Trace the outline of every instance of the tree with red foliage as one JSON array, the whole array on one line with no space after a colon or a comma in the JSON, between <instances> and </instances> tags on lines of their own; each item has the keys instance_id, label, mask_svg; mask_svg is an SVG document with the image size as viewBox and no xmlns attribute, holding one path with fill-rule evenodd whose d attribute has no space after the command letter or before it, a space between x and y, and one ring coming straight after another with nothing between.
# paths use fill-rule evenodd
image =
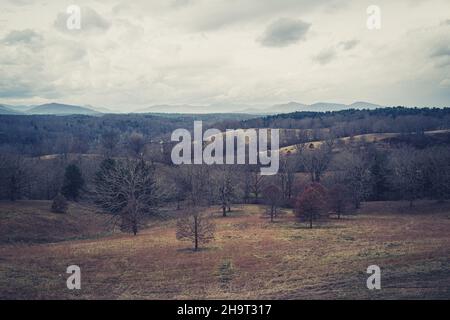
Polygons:
<instances>
[{"instance_id":1,"label":"tree with red foliage","mask_svg":"<svg viewBox=\"0 0 450 320\"><path fill-rule=\"evenodd\" d=\"M336 184L328 190L328 200L330 208L338 217L339 220L342 215L346 214L348 210L351 205L351 197L350 190L344 185L340 184Z\"/></svg>"},{"instance_id":2,"label":"tree with red foliage","mask_svg":"<svg viewBox=\"0 0 450 320\"><path fill-rule=\"evenodd\" d=\"M302 193L298 195L295 205L295 213L298 218L302 221L309 221L309 227L312 228L313 226L313 221L319 219L322 213L326 211L326 190L321 184L317 183L313 183L305 189Z\"/></svg>"}]
</instances>

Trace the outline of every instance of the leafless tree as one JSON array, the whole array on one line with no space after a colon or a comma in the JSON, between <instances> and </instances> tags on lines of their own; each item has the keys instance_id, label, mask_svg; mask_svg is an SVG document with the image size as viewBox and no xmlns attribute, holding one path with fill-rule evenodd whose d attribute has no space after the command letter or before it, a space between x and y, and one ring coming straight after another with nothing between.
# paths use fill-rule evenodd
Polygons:
<instances>
[{"instance_id":1,"label":"leafless tree","mask_svg":"<svg viewBox=\"0 0 450 320\"><path fill-rule=\"evenodd\" d=\"M359 208L362 201L366 199L370 192L371 188L370 179L371 179L370 170L370 163L368 163L360 153L354 152L344 152L338 160L336 164L337 168L335 175L336 180L347 187L349 191L355 208Z\"/></svg>"},{"instance_id":2,"label":"leafless tree","mask_svg":"<svg viewBox=\"0 0 450 320\"><path fill-rule=\"evenodd\" d=\"M132 232L135 236L143 224L145 216L156 214L160 196L156 183L154 167L141 160L130 160L122 161L107 159L102 164L95 178L94 191L94 200L97 205L105 211L114 215L120 217L121 229L126 232Z\"/></svg>"},{"instance_id":3,"label":"leafless tree","mask_svg":"<svg viewBox=\"0 0 450 320\"><path fill-rule=\"evenodd\" d=\"M278 208L281 204L283 200L283 194L281 190L276 186L272 184L272 185L267 186L263 191L263 193L265 201L269 207L269 211L271 222L275 221L274 220L274 217L276 217L278 212Z\"/></svg>"},{"instance_id":4,"label":"leafless tree","mask_svg":"<svg viewBox=\"0 0 450 320\"><path fill-rule=\"evenodd\" d=\"M181 210L181 206L183 201L187 200L188 194L190 187L190 180L186 173L186 169L184 166L172 167L169 172L172 180L172 186L171 190L173 194L173 198L176 202L177 206L177 210Z\"/></svg>"},{"instance_id":5,"label":"leafless tree","mask_svg":"<svg viewBox=\"0 0 450 320\"><path fill-rule=\"evenodd\" d=\"M210 242L214 237L215 225L211 222L210 218L205 216L201 211L208 203L208 189L212 189L209 185L209 171L206 166L192 165L183 167L183 180L184 191L186 195L186 203L187 209L185 213L177 222L177 228L176 237L180 240L191 240L194 244L194 250L198 249L199 244Z\"/></svg>"},{"instance_id":6,"label":"leafless tree","mask_svg":"<svg viewBox=\"0 0 450 320\"><path fill-rule=\"evenodd\" d=\"M313 182L320 182L322 176L327 169L332 157L332 148L329 143L322 143L319 147L315 147L311 144L301 144L296 146L297 150L297 154L298 160L300 164L304 169L304 170L310 174L311 180Z\"/></svg>"},{"instance_id":7,"label":"leafless tree","mask_svg":"<svg viewBox=\"0 0 450 320\"><path fill-rule=\"evenodd\" d=\"M242 171L241 174L241 181L243 197L244 203L249 203L251 195L251 176L252 176L251 172L248 168L248 166L244 166Z\"/></svg>"},{"instance_id":8,"label":"leafless tree","mask_svg":"<svg viewBox=\"0 0 450 320\"><path fill-rule=\"evenodd\" d=\"M23 195L30 181L29 172L27 165L23 157L18 155L5 155L0 157L0 186L3 190L3 194L11 201L19 200Z\"/></svg>"},{"instance_id":9,"label":"leafless tree","mask_svg":"<svg viewBox=\"0 0 450 320\"><path fill-rule=\"evenodd\" d=\"M431 198L442 202L450 198L450 149L446 146L444 147L433 147L425 149L421 153L422 161L422 169L424 181L423 181L426 186L427 195Z\"/></svg>"},{"instance_id":10,"label":"leafless tree","mask_svg":"<svg viewBox=\"0 0 450 320\"><path fill-rule=\"evenodd\" d=\"M215 224L212 222L210 217L206 217L205 214L198 212L196 208L192 208L193 210L177 221L177 225L176 238L179 240L185 240L192 241L194 245L194 250L197 251L199 247L199 244L204 244L214 240Z\"/></svg>"},{"instance_id":11,"label":"leafless tree","mask_svg":"<svg viewBox=\"0 0 450 320\"><path fill-rule=\"evenodd\" d=\"M118 132L113 130L108 130L101 135L101 143L103 151L105 157L108 158L112 157L120 140L120 136Z\"/></svg>"},{"instance_id":12,"label":"leafless tree","mask_svg":"<svg viewBox=\"0 0 450 320\"><path fill-rule=\"evenodd\" d=\"M217 176L215 180L215 184L217 185L217 193L219 202L223 213L223 217L226 217L226 211L231 212L231 204L235 196L235 182L233 178L231 167L227 166L223 166L217 171Z\"/></svg>"},{"instance_id":13,"label":"leafless tree","mask_svg":"<svg viewBox=\"0 0 450 320\"><path fill-rule=\"evenodd\" d=\"M50 160L42 161L38 162L39 167L36 171L40 173L40 178L39 182L40 188L45 199L50 200L56 197L61 190L62 184L64 177L64 171L66 164L64 158L58 158Z\"/></svg>"},{"instance_id":14,"label":"leafless tree","mask_svg":"<svg viewBox=\"0 0 450 320\"><path fill-rule=\"evenodd\" d=\"M280 158L280 167L278 177L281 188L282 193L284 198L288 200L292 198L293 192L293 187L295 180L295 175L298 165L295 156L289 154Z\"/></svg>"},{"instance_id":15,"label":"leafless tree","mask_svg":"<svg viewBox=\"0 0 450 320\"><path fill-rule=\"evenodd\" d=\"M393 181L396 188L402 195L404 199L408 200L412 208L413 205L413 201L420 197L423 190L424 170L425 168L420 160L419 153L417 150L408 147L404 147L393 151L390 164L393 175Z\"/></svg>"},{"instance_id":16,"label":"leafless tree","mask_svg":"<svg viewBox=\"0 0 450 320\"><path fill-rule=\"evenodd\" d=\"M259 198L263 188L264 178L258 171L254 170L250 171L250 191L254 194L255 202L257 203L259 202Z\"/></svg>"}]
</instances>

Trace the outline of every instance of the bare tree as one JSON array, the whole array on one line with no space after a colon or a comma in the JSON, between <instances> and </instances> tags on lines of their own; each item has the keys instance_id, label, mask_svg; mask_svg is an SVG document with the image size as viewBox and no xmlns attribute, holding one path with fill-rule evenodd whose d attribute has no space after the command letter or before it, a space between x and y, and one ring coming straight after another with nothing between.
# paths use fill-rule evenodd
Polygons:
<instances>
[{"instance_id":1,"label":"bare tree","mask_svg":"<svg viewBox=\"0 0 450 320\"><path fill-rule=\"evenodd\" d=\"M185 240L192 241L194 245L194 250L197 251L200 244L204 244L214 240L215 224L211 220L211 218L205 216L205 214L198 213L194 207L194 211L189 212L187 215L181 218L177 221L177 225L176 238L179 240Z\"/></svg>"},{"instance_id":2,"label":"bare tree","mask_svg":"<svg viewBox=\"0 0 450 320\"><path fill-rule=\"evenodd\" d=\"M187 211L177 222L177 228L176 237L180 240L191 240L194 244L194 250L198 250L199 244L206 243L214 239L215 226L208 217L201 213L202 208L208 203L208 189L212 189L208 186L209 172L205 166L192 165L190 166L185 166L183 175L186 197Z\"/></svg>"},{"instance_id":3,"label":"bare tree","mask_svg":"<svg viewBox=\"0 0 450 320\"><path fill-rule=\"evenodd\" d=\"M274 220L274 217L276 217L278 212L278 208L281 204L283 200L283 194L281 190L276 186L272 184L272 185L267 186L263 191L264 198L269 207L269 211L271 222L275 221Z\"/></svg>"},{"instance_id":4,"label":"bare tree","mask_svg":"<svg viewBox=\"0 0 450 320\"><path fill-rule=\"evenodd\" d=\"M5 195L10 201L14 201L19 199L22 197L29 182L29 177L28 170L27 166L23 157L18 155L6 155L0 157L0 185L2 188Z\"/></svg>"},{"instance_id":5,"label":"bare tree","mask_svg":"<svg viewBox=\"0 0 450 320\"><path fill-rule=\"evenodd\" d=\"M342 157L337 162L337 171L335 174L336 180L345 185L348 189L351 195L352 201L356 209L360 207L361 202L366 199L366 198L370 192L371 186L370 181L371 177L369 167L370 169L370 162L369 164L360 153L352 152L347 152L342 154Z\"/></svg>"},{"instance_id":6,"label":"bare tree","mask_svg":"<svg viewBox=\"0 0 450 320\"><path fill-rule=\"evenodd\" d=\"M391 168L393 175L393 181L396 188L402 195L404 199L408 200L412 208L413 204L413 201L420 197L423 189L424 171L424 167L420 161L419 152L411 148L406 147L395 150L392 154L391 159Z\"/></svg>"},{"instance_id":7,"label":"bare tree","mask_svg":"<svg viewBox=\"0 0 450 320\"><path fill-rule=\"evenodd\" d=\"M320 182L322 176L327 169L332 157L332 147L330 143L322 143L318 148L314 147L314 145L302 144L296 146L297 150L297 156L300 164L304 169L304 170L310 174L311 180L313 182Z\"/></svg>"},{"instance_id":8,"label":"bare tree","mask_svg":"<svg viewBox=\"0 0 450 320\"><path fill-rule=\"evenodd\" d=\"M126 232L132 232L135 236L143 224L144 217L156 214L156 210L159 202L159 195L156 183L154 168L142 160L132 160L120 161L108 159L101 164L100 169L96 175L94 182L94 200L97 205L105 211L114 215L120 217L121 229Z\"/></svg>"},{"instance_id":9,"label":"bare tree","mask_svg":"<svg viewBox=\"0 0 450 320\"><path fill-rule=\"evenodd\" d=\"M108 158L112 157L120 140L120 136L118 132L114 130L108 130L101 135L101 143L104 154L105 157Z\"/></svg>"},{"instance_id":10,"label":"bare tree","mask_svg":"<svg viewBox=\"0 0 450 320\"><path fill-rule=\"evenodd\" d=\"M231 204L235 196L235 182L233 181L232 172L230 167L222 166L217 176L216 181L218 197L223 213L223 217L226 217L226 211L231 212Z\"/></svg>"},{"instance_id":11,"label":"bare tree","mask_svg":"<svg viewBox=\"0 0 450 320\"><path fill-rule=\"evenodd\" d=\"M428 196L441 202L442 202L450 198L450 152L448 147L432 147L423 151L422 158L423 156L422 164L423 176L426 180L427 186Z\"/></svg>"},{"instance_id":12,"label":"bare tree","mask_svg":"<svg viewBox=\"0 0 450 320\"><path fill-rule=\"evenodd\" d=\"M50 160L38 162L40 169L35 171L40 172L41 176L39 183L40 189L43 193L43 197L48 200L54 199L57 196L61 189L64 178L65 167L66 167L64 159L60 157Z\"/></svg>"},{"instance_id":13,"label":"bare tree","mask_svg":"<svg viewBox=\"0 0 450 320\"><path fill-rule=\"evenodd\" d=\"M190 180L186 172L185 167L181 166L171 168L170 173L173 183L172 192L174 192L173 197L177 204L177 210L181 210L181 205L183 201L187 200L188 194L190 187Z\"/></svg>"},{"instance_id":14,"label":"bare tree","mask_svg":"<svg viewBox=\"0 0 450 320\"><path fill-rule=\"evenodd\" d=\"M173 180L176 186L175 189L176 194L174 198L178 201L178 206L181 206L181 202L184 202L184 205L188 207L200 207L208 205L210 200L210 193L212 193L212 189L209 174L209 168L204 165L183 165L171 170L174 176Z\"/></svg>"},{"instance_id":15,"label":"bare tree","mask_svg":"<svg viewBox=\"0 0 450 320\"><path fill-rule=\"evenodd\" d=\"M255 202L256 203L258 203L260 194L261 194L263 186L264 178L259 172L255 170L251 170L249 178L250 178L250 192L254 194Z\"/></svg>"},{"instance_id":16,"label":"bare tree","mask_svg":"<svg viewBox=\"0 0 450 320\"><path fill-rule=\"evenodd\" d=\"M298 165L294 155L289 154L280 158L280 169L278 175L282 193L284 198L288 200L292 198L293 192L293 188L295 180L295 175Z\"/></svg>"},{"instance_id":17,"label":"bare tree","mask_svg":"<svg viewBox=\"0 0 450 320\"><path fill-rule=\"evenodd\" d=\"M252 174L248 167L249 166L245 166L242 172L241 179L242 179L241 182L242 186L243 196L244 203L249 203L251 195L251 178Z\"/></svg>"}]
</instances>

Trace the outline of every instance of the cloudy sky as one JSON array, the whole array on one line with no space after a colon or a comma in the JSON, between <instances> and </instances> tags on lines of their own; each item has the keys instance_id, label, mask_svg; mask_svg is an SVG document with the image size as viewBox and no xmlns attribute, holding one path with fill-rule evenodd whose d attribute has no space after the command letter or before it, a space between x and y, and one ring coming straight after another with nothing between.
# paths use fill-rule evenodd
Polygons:
<instances>
[{"instance_id":1,"label":"cloudy sky","mask_svg":"<svg viewBox=\"0 0 450 320\"><path fill-rule=\"evenodd\" d=\"M121 0L0 0L0 104L35 104L53 101L83 105L89 104L119 110L131 110L157 104L221 105L225 111L228 104L266 105L296 101L304 103L325 102L351 103L355 101L367 101L385 105L450 106L450 0L444 0L314 0L135 0L131 1ZM69 30L67 9L71 4L81 7L81 30ZM381 30L369 30L367 7L377 5L381 10Z\"/></svg>"}]
</instances>

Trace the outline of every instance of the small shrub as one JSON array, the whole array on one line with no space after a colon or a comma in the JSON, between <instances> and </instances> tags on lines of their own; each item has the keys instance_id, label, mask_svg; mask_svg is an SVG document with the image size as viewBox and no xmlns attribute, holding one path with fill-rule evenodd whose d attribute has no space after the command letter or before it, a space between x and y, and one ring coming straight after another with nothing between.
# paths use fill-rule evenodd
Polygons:
<instances>
[{"instance_id":1,"label":"small shrub","mask_svg":"<svg viewBox=\"0 0 450 320\"><path fill-rule=\"evenodd\" d=\"M53 201L51 209L52 212L57 213L66 213L68 208L68 204L66 199L63 195L59 194L58 194Z\"/></svg>"}]
</instances>

